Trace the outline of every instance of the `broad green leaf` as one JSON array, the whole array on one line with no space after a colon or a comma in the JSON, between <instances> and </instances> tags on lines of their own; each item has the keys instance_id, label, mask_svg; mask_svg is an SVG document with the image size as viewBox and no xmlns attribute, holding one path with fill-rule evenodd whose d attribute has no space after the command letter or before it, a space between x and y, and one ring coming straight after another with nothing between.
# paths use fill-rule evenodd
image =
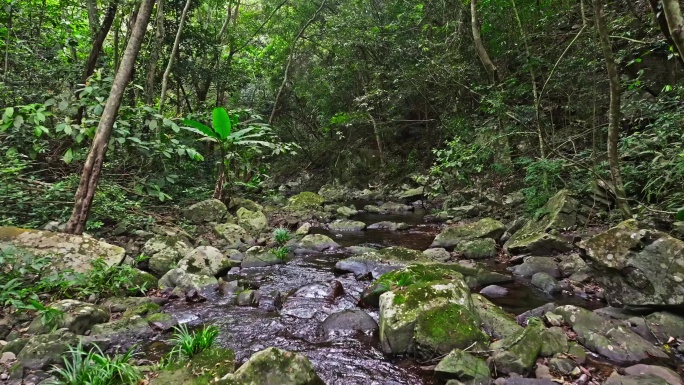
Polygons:
<instances>
[{"instance_id":1,"label":"broad green leaf","mask_svg":"<svg viewBox=\"0 0 684 385\"><path fill-rule=\"evenodd\" d=\"M218 135L209 127L199 122L192 120L183 120L183 123L190 127L182 127L185 129L199 134L208 137L218 139Z\"/></svg>"},{"instance_id":2,"label":"broad green leaf","mask_svg":"<svg viewBox=\"0 0 684 385\"><path fill-rule=\"evenodd\" d=\"M6 108L4 113L3 116L3 120L9 120L14 114L14 109L13 107L9 107L7 108Z\"/></svg>"},{"instance_id":3,"label":"broad green leaf","mask_svg":"<svg viewBox=\"0 0 684 385\"><path fill-rule=\"evenodd\" d=\"M676 219L679 221L684 221L684 208L683 208L679 210L676 215Z\"/></svg>"},{"instance_id":4,"label":"broad green leaf","mask_svg":"<svg viewBox=\"0 0 684 385\"><path fill-rule=\"evenodd\" d=\"M153 120L149 120L148 127L152 130L156 130L158 126L158 123L156 119L151 119Z\"/></svg>"},{"instance_id":5,"label":"broad green leaf","mask_svg":"<svg viewBox=\"0 0 684 385\"><path fill-rule=\"evenodd\" d=\"M96 115L100 117L103 111L103 107L100 105L98 105L94 107L93 112Z\"/></svg>"},{"instance_id":6,"label":"broad green leaf","mask_svg":"<svg viewBox=\"0 0 684 385\"><path fill-rule=\"evenodd\" d=\"M64 155L62 159L66 164L70 164L73 160L73 154L72 149L68 149Z\"/></svg>"},{"instance_id":7,"label":"broad green leaf","mask_svg":"<svg viewBox=\"0 0 684 385\"><path fill-rule=\"evenodd\" d=\"M18 129L19 127L20 129L24 122L24 118L20 115L19 115L14 118L14 127Z\"/></svg>"},{"instance_id":8,"label":"broad green leaf","mask_svg":"<svg viewBox=\"0 0 684 385\"><path fill-rule=\"evenodd\" d=\"M227 112L224 108L215 108L212 113L213 117L212 123L214 131L219 135L220 139L225 139L229 136L231 132L232 126L231 120Z\"/></svg>"},{"instance_id":9,"label":"broad green leaf","mask_svg":"<svg viewBox=\"0 0 684 385\"><path fill-rule=\"evenodd\" d=\"M69 106L69 102L65 100L64 100L60 102L59 101L58 108L61 111L65 111Z\"/></svg>"}]
</instances>

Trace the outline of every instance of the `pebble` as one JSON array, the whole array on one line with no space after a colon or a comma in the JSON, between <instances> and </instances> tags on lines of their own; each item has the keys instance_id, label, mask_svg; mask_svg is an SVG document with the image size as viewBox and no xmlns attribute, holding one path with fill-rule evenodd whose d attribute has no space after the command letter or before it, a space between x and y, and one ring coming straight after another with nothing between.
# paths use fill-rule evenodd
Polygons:
<instances>
[{"instance_id":1,"label":"pebble","mask_svg":"<svg viewBox=\"0 0 684 385\"><path fill-rule=\"evenodd\" d=\"M16 356L14 353L10 352L6 352L1 354L3 355L1 356L0 357L0 364L7 364L11 362L16 360Z\"/></svg>"},{"instance_id":2,"label":"pebble","mask_svg":"<svg viewBox=\"0 0 684 385\"><path fill-rule=\"evenodd\" d=\"M9 377L6 373L2 373L1 375L0 373L0 380L4 381L8 379Z\"/></svg>"}]
</instances>

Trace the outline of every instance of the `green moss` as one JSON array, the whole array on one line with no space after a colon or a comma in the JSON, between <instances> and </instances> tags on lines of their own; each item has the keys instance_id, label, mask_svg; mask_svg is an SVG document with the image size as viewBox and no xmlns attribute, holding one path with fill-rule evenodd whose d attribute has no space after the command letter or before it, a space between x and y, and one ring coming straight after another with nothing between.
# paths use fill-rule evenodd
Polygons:
<instances>
[{"instance_id":1,"label":"green moss","mask_svg":"<svg viewBox=\"0 0 684 385\"><path fill-rule=\"evenodd\" d=\"M173 318L169 314L163 313L154 313L156 314L152 314L147 317L146 316L146 321L151 322L167 322L172 320Z\"/></svg>"},{"instance_id":2,"label":"green moss","mask_svg":"<svg viewBox=\"0 0 684 385\"><path fill-rule=\"evenodd\" d=\"M321 207L325 201L324 198L317 194L312 192L303 192L292 197L288 201L288 206L293 209L316 209Z\"/></svg>"},{"instance_id":3,"label":"green moss","mask_svg":"<svg viewBox=\"0 0 684 385\"><path fill-rule=\"evenodd\" d=\"M420 314L416 321L416 329L415 334L416 342L424 353L428 356L432 353L436 353L445 354L454 349L465 349L474 343L483 345L488 341L488 337L480 330L477 317L473 312L464 306L454 303L450 303L427 311Z\"/></svg>"},{"instance_id":4,"label":"green moss","mask_svg":"<svg viewBox=\"0 0 684 385\"><path fill-rule=\"evenodd\" d=\"M161 307L155 303L149 302L151 303L146 303L130 308L123 313L122 318L129 318L136 315L143 316L161 312Z\"/></svg>"}]
</instances>

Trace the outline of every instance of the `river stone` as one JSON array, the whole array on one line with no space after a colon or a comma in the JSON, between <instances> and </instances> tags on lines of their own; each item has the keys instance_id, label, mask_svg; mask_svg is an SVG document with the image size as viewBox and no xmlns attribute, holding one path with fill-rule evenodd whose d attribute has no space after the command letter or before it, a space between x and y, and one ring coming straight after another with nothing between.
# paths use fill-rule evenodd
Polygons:
<instances>
[{"instance_id":1,"label":"river stone","mask_svg":"<svg viewBox=\"0 0 684 385\"><path fill-rule=\"evenodd\" d=\"M506 288L496 285L488 285L479 291L479 294L489 298L499 298L507 296L509 294L509 290Z\"/></svg>"},{"instance_id":2,"label":"river stone","mask_svg":"<svg viewBox=\"0 0 684 385\"><path fill-rule=\"evenodd\" d=\"M445 262L451 259L451 255L446 249L442 248L431 248L426 250L425 251L424 249L423 254L431 259L432 259L439 262Z\"/></svg>"},{"instance_id":3,"label":"river stone","mask_svg":"<svg viewBox=\"0 0 684 385\"><path fill-rule=\"evenodd\" d=\"M23 368L34 370L45 370L49 369L54 365L62 365L63 361L62 356L68 351L70 347L78 345L79 337L63 328L53 333L49 334L36 335L30 338L25 346L17 355L17 359Z\"/></svg>"},{"instance_id":4,"label":"river stone","mask_svg":"<svg viewBox=\"0 0 684 385\"><path fill-rule=\"evenodd\" d=\"M392 202L386 202L379 206L381 213L404 213L413 210L413 207L411 206L400 203Z\"/></svg>"},{"instance_id":5,"label":"river stone","mask_svg":"<svg viewBox=\"0 0 684 385\"><path fill-rule=\"evenodd\" d=\"M562 277L569 277L574 274L581 273L587 273L590 269L584 260L576 253L572 253L572 254L561 256L558 265Z\"/></svg>"},{"instance_id":6,"label":"river stone","mask_svg":"<svg viewBox=\"0 0 684 385\"><path fill-rule=\"evenodd\" d=\"M371 252L377 251L377 249L372 247L360 246L351 246L346 248L347 252L353 255L359 255Z\"/></svg>"},{"instance_id":7,"label":"river stone","mask_svg":"<svg viewBox=\"0 0 684 385\"><path fill-rule=\"evenodd\" d=\"M579 244L587 256L601 273L597 275L597 279L604 287L609 304L619 306L684 306L684 242L665 233L640 228L636 220L628 220Z\"/></svg>"},{"instance_id":8,"label":"river stone","mask_svg":"<svg viewBox=\"0 0 684 385\"><path fill-rule=\"evenodd\" d=\"M229 374L218 381L217 385L255 385L259 384L298 385L325 385L324 383L316 373L313 366L306 356L300 354L279 349L274 347L270 347L255 354L233 374Z\"/></svg>"},{"instance_id":9,"label":"river stone","mask_svg":"<svg viewBox=\"0 0 684 385\"><path fill-rule=\"evenodd\" d=\"M613 373L604 383L604 385L668 385L667 381L659 376L647 374L643 375L636 375L620 376L617 372L613 372Z\"/></svg>"},{"instance_id":10,"label":"river stone","mask_svg":"<svg viewBox=\"0 0 684 385\"><path fill-rule=\"evenodd\" d=\"M527 327L517 332L502 340L500 340L491 345L490 349L494 350L491 359L497 370L497 372L506 374L515 373L523 375L527 373L532 369L541 350L542 344L541 332L543 331L543 326L541 321L537 318L531 318L528 323Z\"/></svg>"},{"instance_id":11,"label":"river stone","mask_svg":"<svg viewBox=\"0 0 684 385\"><path fill-rule=\"evenodd\" d=\"M154 375L150 376L149 385L169 385L210 384L234 371L235 363L235 353L231 350L213 347L201 352L194 356L187 362L176 363L172 363Z\"/></svg>"},{"instance_id":12,"label":"river stone","mask_svg":"<svg viewBox=\"0 0 684 385\"><path fill-rule=\"evenodd\" d=\"M542 331L542 347L540 353L541 356L546 357L550 357L559 354L563 354L568 352L569 346L566 333L562 328L555 326Z\"/></svg>"},{"instance_id":13,"label":"river stone","mask_svg":"<svg viewBox=\"0 0 684 385\"><path fill-rule=\"evenodd\" d=\"M444 381L452 379L458 380L471 385L490 385L490 370L486 362L480 358L474 356L469 353L459 349L454 349L439 362L435 368L435 375L440 379Z\"/></svg>"},{"instance_id":14,"label":"river stone","mask_svg":"<svg viewBox=\"0 0 684 385\"><path fill-rule=\"evenodd\" d=\"M390 231L405 230L411 227L407 224L402 222L398 222L382 221L369 225L367 229L374 230L386 230Z\"/></svg>"},{"instance_id":15,"label":"river stone","mask_svg":"<svg viewBox=\"0 0 684 385\"><path fill-rule=\"evenodd\" d=\"M178 267L167 272L159 281L159 285L161 289L176 289L185 293L189 292L193 290L198 291L198 292L218 284L217 279L211 276L200 275L189 273Z\"/></svg>"},{"instance_id":16,"label":"river stone","mask_svg":"<svg viewBox=\"0 0 684 385\"><path fill-rule=\"evenodd\" d=\"M578 222L579 201L573 195L571 191L567 190L561 190L552 197L539 212L543 213L537 218L529 221L519 230L513 234L505 244L503 249L512 254L529 253L535 255L546 255L556 252L564 252L570 250L570 245L560 238L550 233L558 231L563 231L574 227Z\"/></svg>"},{"instance_id":17,"label":"river stone","mask_svg":"<svg viewBox=\"0 0 684 385\"><path fill-rule=\"evenodd\" d=\"M422 359L429 359L447 354L455 349L475 348L477 350L484 348L489 339L480 329L477 313L472 309L472 305L467 307L459 304L447 303L447 304L426 310L418 314L415 323L414 337L415 341L415 355Z\"/></svg>"},{"instance_id":18,"label":"river stone","mask_svg":"<svg viewBox=\"0 0 684 385\"><path fill-rule=\"evenodd\" d=\"M277 256L272 252L272 251L259 246L255 246L247 250L245 256L241 262L241 268L259 267L263 267L275 265L280 264L286 262Z\"/></svg>"},{"instance_id":19,"label":"river stone","mask_svg":"<svg viewBox=\"0 0 684 385\"><path fill-rule=\"evenodd\" d=\"M684 339L684 317L667 312L656 312L644 317L644 323L647 330L643 333L638 333L648 340L655 338L661 343L664 343L668 341L670 337Z\"/></svg>"},{"instance_id":20,"label":"river stone","mask_svg":"<svg viewBox=\"0 0 684 385\"><path fill-rule=\"evenodd\" d=\"M460 220L466 218L473 218L478 216L480 212L480 207L473 205L462 205L464 206L452 207L447 209L445 213L450 218L456 220Z\"/></svg>"},{"instance_id":21,"label":"river stone","mask_svg":"<svg viewBox=\"0 0 684 385\"><path fill-rule=\"evenodd\" d=\"M577 368L577 364L571 359L562 357L554 357L548 360L548 364L551 369L556 372L560 373L564 375L568 375L572 372Z\"/></svg>"},{"instance_id":22,"label":"river stone","mask_svg":"<svg viewBox=\"0 0 684 385\"><path fill-rule=\"evenodd\" d=\"M454 249L454 251L462 253L466 258L473 259L484 259L494 257L497 255L497 249L496 240L489 238L483 238L479 239L476 239L459 243Z\"/></svg>"},{"instance_id":23,"label":"river stone","mask_svg":"<svg viewBox=\"0 0 684 385\"><path fill-rule=\"evenodd\" d=\"M533 275L531 279L531 284L535 287L547 293L551 294L555 294L560 293L562 289L560 283L553 277L545 272L538 272Z\"/></svg>"},{"instance_id":24,"label":"river stone","mask_svg":"<svg viewBox=\"0 0 684 385\"><path fill-rule=\"evenodd\" d=\"M366 224L364 222L348 220L336 220L328 225L329 229L334 232L355 232L364 230L366 228Z\"/></svg>"},{"instance_id":25,"label":"river stone","mask_svg":"<svg viewBox=\"0 0 684 385\"><path fill-rule=\"evenodd\" d=\"M236 304L239 306L251 306L255 307L258 306L258 301L256 295L256 291L250 289L239 292L236 299Z\"/></svg>"},{"instance_id":26,"label":"river stone","mask_svg":"<svg viewBox=\"0 0 684 385\"><path fill-rule=\"evenodd\" d=\"M227 208L224 203L217 199L209 199L194 204L183 210L183 216L190 221L196 224L202 224L208 222L219 222L227 215Z\"/></svg>"},{"instance_id":27,"label":"river stone","mask_svg":"<svg viewBox=\"0 0 684 385\"><path fill-rule=\"evenodd\" d=\"M474 311L468 288L461 277L454 274L454 278L448 281L435 281L417 284L409 286L403 290L397 290L386 292L380 296L380 338L382 351L389 354L402 354L414 352L414 331L417 318L423 312L450 303L461 305L468 311Z\"/></svg>"},{"instance_id":28,"label":"river stone","mask_svg":"<svg viewBox=\"0 0 684 385\"><path fill-rule=\"evenodd\" d=\"M675 372L668 368L661 366L638 364L624 369L625 374L633 376L644 375L651 375L659 377L665 380L668 384L673 385L680 385L683 383L681 377Z\"/></svg>"},{"instance_id":29,"label":"river stone","mask_svg":"<svg viewBox=\"0 0 684 385\"><path fill-rule=\"evenodd\" d=\"M263 212L259 211L252 211L244 207L242 207L237 210L237 220L239 225L249 233L254 236L256 236L260 233L267 227L268 223L267 219Z\"/></svg>"},{"instance_id":30,"label":"river stone","mask_svg":"<svg viewBox=\"0 0 684 385\"><path fill-rule=\"evenodd\" d=\"M303 253L317 252L321 252L333 249L337 249L341 246L329 237L321 234L309 234L304 237L298 242L296 251L298 254Z\"/></svg>"},{"instance_id":31,"label":"river stone","mask_svg":"<svg viewBox=\"0 0 684 385\"><path fill-rule=\"evenodd\" d=\"M240 208L244 208L253 212L259 212L264 210L263 206L249 199L242 198L238 197L231 197L228 208L232 210L239 210Z\"/></svg>"},{"instance_id":32,"label":"river stone","mask_svg":"<svg viewBox=\"0 0 684 385\"><path fill-rule=\"evenodd\" d=\"M63 318L55 325L44 325L40 317L33 320L28 329L28 333L33 334L41 334L48 333L52 330L65 328L71 332L78 335L85 335L94 325L107 322L110 317L110 312L105 307L70 299L66 299L50 304L50 307L63 313Z\"/></svg>"},{"instance_id":33,"label":"river stone","mask_svg":"<svg viewBox=\"0 0 684 385\"><path fill-rule=\"evenodd\" d=\"M111 322L96 325L91 329L90 337L95 338L102 338L114 341L119 345L126 343L134 343L154 335L158 331L167 332L173 329L178 323L176 319L168 314L160 312L160 307L151 304L146 306L140 306L132 308L119 319Z\"/></svg>"},{"instance_id":34,"label":"river stone","mask_svg":"<svg viewBox=\"0 0 684 385\"><path fill-rule=\"evenodd\" d=\"M430 247L436 247L451 248L462 242L482 238L488 238L497 239L505 232L505 226L500 222L490 218L485 218L479 221L459 226L454 226L448 227L438 234Z\"/></svg>"},{"instance_id":35,"label":"river stone","mask_svg":"<svg viewBox=\"0 0 684 385\"><path fill-rule=\"evenodd\" d=\"M320 209L325 201L323 197L315 193L311 192L303 192L294 196L293 196L288 199L288 207L292 210L296 211L301 210L315 210Z\"/></svg>"},{"instance_id":36,"label":"river stone","mask_svg":"<svg viewBox=\"0 0 684 385\"><path fill-rule=\"evenodd\" d=\"M216 276L232 267L238 266L240 262L229 259L217 249L211 246L199 246L192 251L178 262L178 268L179 268L189 273L210 276Z\"/></svg>"},{"instance_id":37,"label":"river stone","mask_svg":"<svg viewBox=\"0 0 684 385\"><path fill-rule=\"evenodd\" d=\"M326 184L321 187L318 192L318 195L324 199L324 202L330 203L331 202L341 202L349 199L351 193L347 187L330 184Z\"/></svg>"},{"instance_id":38,"label":"river stone","mask_svg":"<svg viewBox=\"0 0 684 385\"><path fill-rule=\"evenodd\" d=\"M137 269L132 269L130 272L129 281L121 283L125 292L120 294L131 295L146 295L150 290L158 288L158 278L147 272Z\"/></svg>"},{"instance_id":39,"label":"river stone","mask_svg":"<svg viewBox=\"0 0 684 385\"><path fill-rule=\"evenodd\" d=\"M612 322L593 312L571 305L559 306L554 312L562 316L565 323L572 327L577 336L577 340L586 348L609 359L619 365L626 365L639 363L648 360L668 357L664 352L626 327Z\"/></svg>"},{"instance_id":40,"label":"river stone","mask_svg":"<svg viewBox=\"0 0 684 385\"><path fill-rule=\"evenodd\" d=\"M309 222L303 224L295 231L295 235L300 236L306 236L309 232L312 226Z\"/></svg>"},{"instance_id":41,"label":"river stone","mask_svg":"<svg viewBox=\"0 0 684 385\"><path fill-rule=\"evenodd\" d=\"M521 377L511 377L509 378L500 378L495 381L493 385L558 385L558 383L548 379L525 378Z\"/></svg>"},{"instance_id":42,"label":"river stone","mask_svg":"<svg viewBox=\"0 0 684 385\"><path fill-rule=\"evenodd\" d=\"M154 307L155 304L158 307L167 303L168 303L168 299L159 297L113 297L104 301L101 306L113 313L120 313L132 308L145 307Z\"/></svg>"},{"instance_id":43,"label":"river stone","mask_svg":"<svg viewBox=\"0 0 684 385\"><path fill-rule=\"evenodd\" d=\"M339 312L329 315L323 322L319 328L320 333L325 336L337 331L359 331L371 334L375 333L378 329L378 325L376 321L364 311L360 310L344 310Z\"/></svg>"},{"instance_id":44,"label":"river stone","mask_svg":"<svg viewBox=\"0 0 684 385\"><path fill-rule=\"evenodd\" d=\"M142 249L142 253L150 257L148 264L149 268L155 275L160 277L173 268L181 258L183 258L191 249L181 236L173 236L157 235L146 242Z\"/></svg>"},{"instance_id":45,"label":"river stone","mask_svg":"<svg viewBox=\"0 0 684 385\"><path fill-rule=\"evenodd\" d=\"M484 331L492 337L499 339L503 339L511 336L517 333L523 329L512 316L508 314L500 307L496 305L481 295L477 294L471 295L474 308L478 315L481 321L481 325Z\"/></svg>"},{"instance_id":46,"label":"river stone","mask_svg":"<svg viewBox=\"0 0 684 385\"><path fill-rule=\"evenodd\" d=\"M251 242L252 238L247 232L244 228L236 224L228 223L216 224L213 229L215 234L227 243L225 247L232 248L238 248L243 245Z\"/></svg>"},{"instance_id":47,"label":"river stone","mask_svg":"<svg viewBox=\"0 0 684 385\"><path fill-rule=\"evenodd\" d=\"M357 210L353 207L349 207L344 206L337 208L334 212L341 217L347 218L358 214L358 210Z\"/></svg>"},{"instance_id":48,"label":"river stone","mask_svg":"<svg viewBox=\"0 0 684 385\"><path fill-rule=\"evenodd\" d=\"M542 257L535 256L526 258L522 264L515 266L513 273L521 277L530 278L537 273L543 272L555 278L559 278L560 276L558 265L552 257Z\"/></svg>"},{"instance_id":49,"label":"river stone","mask_svg":"<svg viewBox=\"0 0 684 385\"><path fill-rule=\"evenodd\" d=\"M124 260L126 252L123 248L101 241L87 235L73 235L47 231L26 229L14 227L0 227L0 251L6 251L16 250L40 257L48 257L49 263L48 268L52 271L72 270L81 273L90 272L93 268L91 263L94 258L101 258L107 267L118 265Z\"/></svg>"},{"instance_id":50,"label":"river stone","mask_svg":"<svg viewBox=\"0 0 684 385\"><path fill-rule=\"evenodd\" d=\"M415 200L420 199L424 196L424 189L423 185L418 187L405 189L397 194L397 198L403 201L411 201Z\"/></svg>"}]
</instances>

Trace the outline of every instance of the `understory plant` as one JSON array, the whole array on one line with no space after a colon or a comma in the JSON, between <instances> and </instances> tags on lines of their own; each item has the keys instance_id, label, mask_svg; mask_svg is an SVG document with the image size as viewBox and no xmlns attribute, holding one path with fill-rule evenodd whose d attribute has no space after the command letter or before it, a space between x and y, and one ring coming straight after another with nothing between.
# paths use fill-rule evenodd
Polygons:
<instances>
[{"instance_id":1,"label":"understory plant","mask_svg":"<svg viewBox=\"0 0 684 385\"><path fill-rule=\"evenodd\" d=\"M202 352L212 347L219 333L219 329L214 325L201 328L196 331L190 331L185 323L175 327L173 338L169 341L174 345L168 356L170 361L181 361L185 359L189 359Z\"/></svg>"},{"instance_id":2,"label":"understory plant","mask_svg":"<svg viewBox=\"0 0 684 385\"><path fill-rule=\"evenodd\" d=\"M80 342L78 345L69 349L68 354L64 359L64 367L55 367L51 372L57 379L51 383L55 385L136 385L142 378L142 374L135 365L131 362L134 355L133 349L122 355L108 356L95 344L86 348Z\"/></svg>"}]
</instances>

